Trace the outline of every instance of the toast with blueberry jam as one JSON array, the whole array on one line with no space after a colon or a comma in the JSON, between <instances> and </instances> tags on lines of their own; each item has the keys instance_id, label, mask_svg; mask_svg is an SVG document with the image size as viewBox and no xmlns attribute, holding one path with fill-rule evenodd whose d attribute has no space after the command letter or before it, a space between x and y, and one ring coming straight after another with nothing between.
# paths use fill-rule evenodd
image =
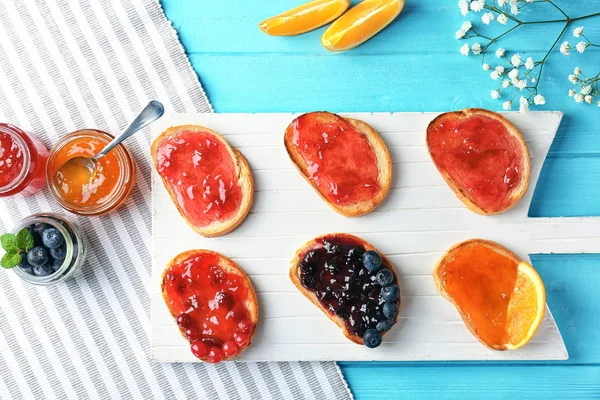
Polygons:
<instances>
[{"instance_id":1,"label":"toast with blueberry jam","mask_svg":"<svg viewBox=\"0 0 600 400\"><path fill-rule=\"evenodd\" d=\"M342 329L344 335L353 342L373 348L381 344L383 337L397 321L401 303L398 277L391 262L369 243L358 237L344 233L331 233L314 238L300 248L292 261L289 274L291 280L301 293L324 312L328 317Z\"/></svg>"},{"instance_id":2,"label":"toast with blueberry jam","mask_svg":"<svg viewBox=\"0 0 600 400\"><path fill-rule=\"evenodd\" d=\"M161 288L163 298L171 314L175 319L181 333L190 343L192 353L202 361L216 363L237 356L250 345L258 322L258 304L256 294L249 278L240 266L228 258L218 253L207 250L190 250L180 254L170 261L163 274Z\"/></svg>"},{"instance_id":3,"label":"toast with blueberry jam","mask_svg":"<svg viewBox=\"0 0 600 400\"><path fill-rule=\"evenodd\" d=\"M389 151L380 135L366 123L357 119L346 118L327 112L311 112L297 117L287 128L284 137L285 146L289 156L300 173L323 199L337 212L348 217L357 217L371 212L382 202L390 189L392 177L392 163Z\"/></svg>"},{"instance_id":4,"label":"toast with blueberry jam","mask_svg":"<svg viewBox=\"0 0 600 400\"><path fill-rule=\"evenodd\" d=\"M205 237L221 236L230 232L243 222L250 210L253 201L254 185L250 166L241 152L231 147L225 139L216 132L198 125L183 125L168 128L154 140L151 150L153 162L173 202L184 219L196 232Z\"/></svg>"}]
</instances>

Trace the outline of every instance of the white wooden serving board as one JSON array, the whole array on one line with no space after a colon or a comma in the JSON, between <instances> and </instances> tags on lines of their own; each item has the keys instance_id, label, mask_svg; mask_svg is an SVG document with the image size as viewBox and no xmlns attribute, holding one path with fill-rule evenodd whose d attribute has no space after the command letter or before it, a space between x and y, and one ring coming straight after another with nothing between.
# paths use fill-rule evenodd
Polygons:
<instances>
[{"instance_id":1,"label":"white wooden serving board","mask_svg":"<svg viewBox=\"0 0 600 400\"><path fill-rule=\"evenodd\" d=\"M256 191L253 207L246 220L233 232L221 238L204 238L192 231L176 211L157 173L153 171L153 239L152 318L152 355L156 360L171 362L191 362L198 361L190 352L188 343L180 334L163 301L160 290L161 275L168 261L182 251L199 248L214 250L232 258L249 274L257 292L260 310L260 320L252 346L239 357L240 361L356 360L561 360L569 357L559 331L549 309L536 336L522 350L501 352L488 350L470 334L453 306L438 294L431 273L440 256L455 243L477 237L493 240L511 249L524 259L535 253L563 253L596 252L600 249L600 218L527 218L529 205L542 165L562 118L559 112L506 113L506 115L522 132L528 144L532 160L531 184L527 193L517 206L502 215L484 217L467 210L441 178L425 148L425 128L438 113L357 113L341 114L364 120L380 133L390 149L394 168L393 187L385 201L374 212L359 218L349 219L337 214L326 204L300 175L289 160L283 145L283 133L295 114L178 114L163 118L152 126L154 137L171 125L199 124L218 131L246 156L252 168ZM387 255L397 270L402 292L402 308L399 321L385 337L382 345L376 350L357 345L345 338L338 327L298 291L288 279L289 262L297 249L312 237L329 232L347 232L363 237Z\"/></svg>"}]
</instances>

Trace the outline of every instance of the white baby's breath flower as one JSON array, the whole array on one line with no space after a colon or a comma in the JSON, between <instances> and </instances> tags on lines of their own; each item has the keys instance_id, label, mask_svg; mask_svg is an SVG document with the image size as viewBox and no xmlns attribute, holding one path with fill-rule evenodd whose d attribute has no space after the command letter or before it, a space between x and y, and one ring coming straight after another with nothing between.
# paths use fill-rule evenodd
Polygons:
<instances>
[{"instance_id":1,"label":"white baby's breath flower","mask_svg":"<svg viewBox=\"0 0 600 400\"><path fill-rule=\"evenodd\" d=\"M576 94L572 97L574 97L574 101L577 103L582 103L584 100L584 96L580 94Z\"/></svg>"},{"instance_id":2,"label":"white baby's breath flower","mask_svg":"<svg viewBox=\"0 0 600 400\"><path fill-rule=\"evenodd\" d=\"M495 69L499 74L503 74L505 72L505 68L503 66L499 65L500 66L495 67Z\"/></svg>"},{"instance_id":3,"label":"white baby's breath flower","mask_svg":"<svg viewBox=\"0 0 600 400\"><path fill-rule=\"evenodd\" d=\"M593 97L590 95L586 95L584 99L587 104L592 104L593 102Z\"/></svg>"},{"instance_id":4,"label":"white baby's breath flower","mask_svg":"<svg viewBox=\"0 0 600 400\"><path fill-rule=\"evenodd\" d=\"M478 55L482 53L482 48L480 43L474 43L471 48L472 52L474 55Z\"/></svg>"},{"instance_id":5,"label":"white baby's breath flower","mask_svg":"<svg viewBox=\"0 0 600 400\"><path fill-rule=\"evenodd\" d=\"M536 82L536 78L531 78L531 82L534 83Z\"/></svg>"},{"instance_id":6,"label":"white baby's breath flower","mask_svg":"<svg viewBox=\"0 0 600 400\"><path fill-rule=\"evenodd\" d=\"M515 86L520 90L522 90L526 88L527 86L527 81L526 79L522 79L517 81Z\"/></svg>"},{"instance_id":7,"label":"white baby's breath flower","mask_svg":"<svg viewBox=\"0 0 600 400\"><path fill-rule=\"evenodd\" d=\"M571 48L568 41L566 41L562 43L559 49L560 53L564 55L565 56L569 56Z\"/></svg>"},{"instance_id":8,"label":"white baby's breath flower","mask_svg":"<svg viewBox=\"0 0 600 400\"><path fill-rule=\"evenodd\" d=\"M590 94L592 90L592 86L590 85L586 85L588 86L583 87L580 92L584 95L588 95Z\"/></svg>"},{"instance_id":9,"label":"white baby's breath flower","mask_svg":"<svg viewBox=\"0 0 600 400\"><path fill-rule=\"evenodd\" d=\"M519 75L519 73L518 69L515 68L511 70L508 75L511 80L513 79L517 79Z\"/></svg>"},{"instance_id":10,"label":"white baby's breath flower","mask_svg":"<svg viewBox=\"0 0 600 400\"><path fill-rule=\"evenodd\" d=\"M587 47L587 43L584 41L579 41L581 42L577 43L576 48L579 53L584 53Z\"/></svg>"},{"instance_id":11,"label":"white baby's breath flower","mask_svg":"<svg viewBox=\"0 0 600 400\"><path fill-rule=\"evenodd\" d=\"M545 97L540 94L536 94L534 98L534 104L537 105L544 105L545 103Z\"/></svg>"},{"instance_id":12,"label":"white baby's breath flower","mask_svg":"<svg viewBox=\"0 0 600 400\"><path fill-rule=\"evenodd\" d=\"M505 14L502 14L498 15L497 19L496 19L498 23L503 24L501 25L506 25L508 21L508 19L506 15Z\"/></svg>"},{"instance_id":13,"label":"white baby's breath flower","mask_svg":"<svg viewBox=\"0 0 600 400\"><path fill-rule=\"evenodd\" d=\"M465 44L461 46L460 50L460 54L465 55L463 56L468 56L470 51L470 48L468 44L466 42Z\"/></svg>"},{"instance_id":14,"label":"white baby's breath flower","mask_svg":"<svg viewBox=\"0 0 600 400\"><path fill-rule=\"evenodd\" d=\"M528 99L523 96L521 96L519 100L519 111L521 112L525 112L529 111L529 103Z\"/></svg>"},{"instance_id":15,"label":"white baby's breath flower","mask_svg":"<svg viewBox=\"0 0 600 400\"><path fill-rule=\"evenodd\" d=\"M519 13L518 0L509 0L509 2L511 9L511 14L516 15Z\"/></svg>"},{"instance_id":16,"label":"white baby's breath flower","mask_svg":"<svg viewBox=\"0 0 600 400\"><path fill-rule=\"evenodd\" d=\"M461 25L461 30L468 32L472 27L472 23L469 21L464 21Z\"/></svg>"},{"instance_id":17,"label":"white baby's breath flower","mask_svg":"<svg viewBox=\"0 0 600 400\"><path fill-rule=\"evenodd\" d=\"M490 74L490 76L492 80L496 80L499 79L500 75L497 70L493 70Z\"/></svg>"},{"instance_id":18,"label":"white baby's breath flower","mask_svg":"<svg viewBox=\"0 0 600 400\"><path fill-rule=\"evenodd\" d=\"M493 13L489 12L482 14L482 21L485 25L489 25L491 21L495 18Z\"/></svg>"},{"instance_id":19,"label":"white baby's breath flower","mask_svg":"<svg viewBox=\"0 0 600 400\"><path fill-rule=\"evenodd\" d=\"M569 93L569 97L571 97L575 96L576 92L575 91L571 89L570 91L569 89L568 95Z\"/></svg>"},{"instance_id":20,"label":"white baby's breath flower","mask_svg":"<svg viewBox=\"0 0 600 400\"><path fill-rule=\"evenodd\" d=\"M502 104L503 109L509 111L507 110L511 110L512 106L512 101L507 101L503 103Z\"/></svg>"},{"instance_id":21,"label":"white baby's breath flower","mask_svg":"<svg viewBox=\"0 0 600 400\"><path fill-rule=\"evenodd\" d=\"M469 13L469 2L466 0L459 0L458 5L462 15L465 16Z\"/></svg>"},{"instance_id":22,"label":"white baby's breath flower","mask_svg":"<svg viewBox=\"0 0 600 400\"><path fill-rule=\"evenodd\" d=\"M518 67L520 66L522 61L519 53L515 54L511 57L511 63L514 67Z\"/></svg>"},{"instance_id":23,"label":"white baby's breath flower","mask_svg":"<svg viewBox=\"0 0 600 400\"><path fill-rule=\"evenodd\" d=\"M600 102L599 100L597 104L598 106L600 109Z\"/></svg>"},{"instance_id":24,"label":"white baby's breath flower","mask_svg":"<svg viewBox=\"0 0 600 400\"><path fill-rule=\"evenodd\" d=\"M482 64L482 66L483 70L488 71L491 69L490 65L486 63Z\"/></svg>"},{"instance_id":25,"label":"white baby's breath flower","mask_svg":"<svg viewBox=\"0 0 600 400\"><path fill-rule=\"evenodd\" d=\"M535 66L534 61L532 57L528 57L525 63L525 68L528 70L532 70L534 67Z\"/></svg>"},{"instance_id":26,"label":"white baby's breath flower","mask_svg":"<svg viewBox=\"0 0 600 400\"><path fill-rule=\"evenodd\" d=\"M497 0L498 5L499 7L503 7L506 3L506 0Z\"/></svg>"},{"instance_id":27,"label":"white baby's breath flower","mask_svg":"<svg viewBox=\"0 0 600 400\"><path fill-rule=\"evenodd\" d=\"M505 53L505 49L501 48L498 48L495 53L496 57L499 58L503 57Z\"/></svg>"},{"instance_id":28,"label":"white baby's breath flower","mask_svg":"<svg viewBox=\"0 0 600 400\"><path fill-rule=\"evenodd\" d=\"M457 31L456 30L455 37L457 39L462 39L466 34L467 33L463 30L461 29Z\"/></svg>"},{"instance_id":29,"label":"white baby's breath flower","mask_svg":"<svg viewBox=\"0 0 600 400\"><path fill-rule=\"evenodd\" d=\"M494 99L499 99L501 96L499 90L493 90L491 91L490 92L491 98Z\"/></svg>"},{"instance_id":30,"label":"white baby's breath flower","mask_svg":"<svg viewBox=\"0 0 600 400\"><path fill-rule=\"evenodd\" d=\"M502 87L504 88L508 88L511 84L510 80L506 79L502 81Z\"/></svg>"},{"instance_id":31,"label":"white baby's breath flower","mask_svg":"<svg viewBox=\"0 0 600 400\"><path fill-rule=\"evenodd\" d=\"M578 75L582 74L582 69L581 71L580 67L575 67L574 72L574 74Z\"/></svg>"},{"instance_id":32,"label":"white baby's breath flower","mask_svg":"<svg viewBox=\"0 0 600 400\"><path fill-rule=\"evenodd\" d=\"M568 78L570 82L574 84L578 82L579 80L580 79L576 76L572 74L569 74Z\"/></svg>"},{"instance_id":33,"label":"white baby's breath flower","mask_svg":"<svg viewBox=\"0 0 600 400\"><path fill-rule=\"evenodd\" d=\"M584 27L582 26L578 26L580 27L576 27L573 32L573 36L577 38L581 37L583 35Z\"/></svg>"},{"instance_id":34,"label":"white baby's breath flower","mask_svg":"<svg viewBox=\"0 0 600 400\"><path fill-rule=\"evenodd\" d=\"M485 5L485 0L474 0L474 1L470 3L470 9L475 12L479 12L482 11Z\"/></svg>"}]
</instances>

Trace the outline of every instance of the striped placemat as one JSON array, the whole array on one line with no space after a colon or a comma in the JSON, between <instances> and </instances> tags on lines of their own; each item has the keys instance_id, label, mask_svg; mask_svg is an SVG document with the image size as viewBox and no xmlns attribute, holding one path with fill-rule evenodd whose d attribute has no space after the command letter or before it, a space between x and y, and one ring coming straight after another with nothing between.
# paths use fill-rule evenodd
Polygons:
<instances>
[{"instance_id":1,"label":"striped placemat","mask_svg":"<svg viewBox=\"0 0 600 400\"><path fill-rule=\"evenodd\" d=\"M149 286L151 269L150 138L148 131L130 139L126 144L136 159L139 172L131 200L114 215L92 218L69 217L83 229L91 245L83 272L77 279L51 287L35 287L22 282L12 271L0 272L0 399L114 399L279 398L352 399L351 395L335 363L226 363L222 365L158 363L150 359L150 307ZM0 121L10 122L34 134L49 147L62 135L80 128L97 128L115 133L119 132L151 98L164 102L168 111L187 112L211 112L212 108L175 34L156 0L95 0L8 0L0 3ZM24 216L43 211L63 212L45 190L30 198L10 198L0 201L0 231L5 232Z\"/></svg>"}]
</instances>

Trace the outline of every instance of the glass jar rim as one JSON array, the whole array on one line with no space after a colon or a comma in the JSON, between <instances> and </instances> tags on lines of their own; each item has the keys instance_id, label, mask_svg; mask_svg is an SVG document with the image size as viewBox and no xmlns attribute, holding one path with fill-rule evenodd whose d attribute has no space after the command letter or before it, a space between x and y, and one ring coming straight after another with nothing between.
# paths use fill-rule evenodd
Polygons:
<instances>
[{"instance_id":1,"label":"glass jar rim","mask_svg":"<svg viewBox=\"0 0 600 400\"><path fill-rule=\"evenodd\" d=\"M34 214L25 218L21 221L13 228L12 233L16 234L22 229L32 224L39 223L45 223L57 229L62 234L66 244L66 255L60 268L51 274L44 276L38 276L32 275L22 270L17 266L13 268L16 274L24 280L29 283L40 285L47 285L55 282L55 276L61 276L69 267L75 255L73 251L74 243L68 230L61 224L49 217L53 217L60 220L65 220L61 215L52 213L45 213L43 214Z\"/></svg>"},{"instance_id":2,"label":"glass jar rim","mask_svg":"<svg viewBox=\"0 0 600 400\"><path fill-rule=\"evenodd\" d=\"M13 179L10 183L0 188L0 195L9 192L23 183L27 177L27 174L31 165L31 152L28 143L21 136L22 134L26 135L26 132L11 124L0 124L0 132L9 135L21 148L23 152L23 159L24 161L23 166L18 176Z\"/></svg>"},{"instance_id":3,"label":"glass jar rim","mask_svg":"<svg viewBox=\"0 0 600 400\"><path fill-rule=\"evenodd\" d=\"M114 139L113 135L101 130L88 128L90 129L81 129L70 133L61 138L52 148L49 152L46 171L46 176L50 193L59 204L67 211L80 215L89 216L100 215L110 210L128 196L132 188L127 184L135 175L135 165L132 157L129 151L122 143L118 145L111 151L116 153L121 165L119 179L110 195L101 203L93 206L79 205L74 204L66 200L58 190L54 184L53 177L49 168L57 154L69 143L73 140L83 137L102 138L107 140L107 143Z\"/></svg>"}]
</instances>

